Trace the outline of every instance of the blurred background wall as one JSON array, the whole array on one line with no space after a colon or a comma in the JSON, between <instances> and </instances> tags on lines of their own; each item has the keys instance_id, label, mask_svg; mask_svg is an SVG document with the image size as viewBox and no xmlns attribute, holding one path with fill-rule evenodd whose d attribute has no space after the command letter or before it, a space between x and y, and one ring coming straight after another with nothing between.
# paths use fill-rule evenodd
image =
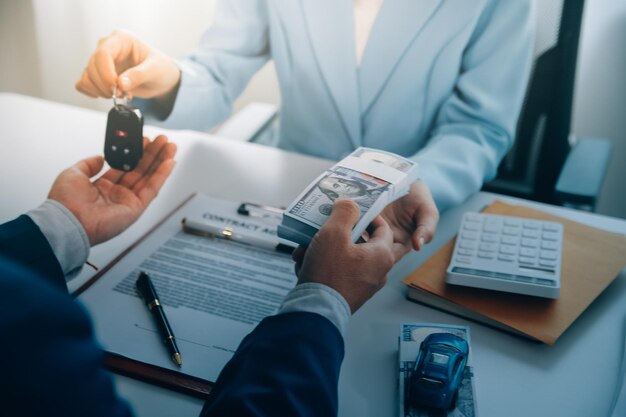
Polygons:
<instances>
[{"instance_id":1,"label":"blurred background wall","mask_svg":"<svg viewBox=\"0 0 626 417\"><path fill-rule=\"evenodd\" d=\"M182 57L195 47L204 31L213 20L215 0L0 0L0 63L0 91L12 91L94 109L109 110L110 101L102 99L95 100L75 92L74 85L85 66L99 39L119 27L130 31L149 44L175 57ZM278 86L271 62L259 72L236 105L236 109L251 101L263 101L277 103L279 99Z\"/></svg>"},{"instance_id":2,"label":"blurred background wall","mask_svg":"<svg viewBox=\"0 0 626 417\"><path fill-rule=\"evenodd\" d=\"M216 0L0 0L0 91L11 91L93 109L108 110L110 101L102 99L94 100L81 95L75 91L74 86L98 40L116 28L123 28L133 32L146 42L175 57L182 57L196 45L204 29L212 22ZM581 40L576 87L572 131L579 135L610 138L614 145L614 151L598 206L598 212L626 219L626 81L626 0L587 0ZM261 101L279 104L278 86L273 66L270 62L253 78L248 87L235 104L235 110L252 101Z\"/></svg>"}]
</instances>

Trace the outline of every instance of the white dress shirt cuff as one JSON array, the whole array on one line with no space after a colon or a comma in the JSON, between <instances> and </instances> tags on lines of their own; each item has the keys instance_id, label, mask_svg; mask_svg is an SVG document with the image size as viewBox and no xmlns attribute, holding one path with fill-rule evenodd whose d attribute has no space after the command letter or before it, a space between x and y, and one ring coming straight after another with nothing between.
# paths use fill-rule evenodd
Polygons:
<instances>
[{"instance_id":1,"label":"white dress shirt cuff","mask_svg":"<svg viewBox=\"0 0 626 417\"><path fill-rule=\"evenodd\" d=\"M89 240L83 227L76 217L64 206L56 201L49 199L38 207L26 213L40 229L43 234L48 241L60 265L67 280L76 276L87 259L89 254Z\"/></svg>"},{"instance_id":2,"label":"white dress shirt cuff","mask_svg":"<svg viewBox=\"0 0 626 417\"><path fill-rule=\"evenodd\" d=\"M317 283L304 283L296 286L287 294L277 314L296 312L309 312L321 315L325 317L335 325L343 337L349 319L351 315L351 311L347 302L342 295L335 290L323 284Z\"/></svg>"}]
</instances>

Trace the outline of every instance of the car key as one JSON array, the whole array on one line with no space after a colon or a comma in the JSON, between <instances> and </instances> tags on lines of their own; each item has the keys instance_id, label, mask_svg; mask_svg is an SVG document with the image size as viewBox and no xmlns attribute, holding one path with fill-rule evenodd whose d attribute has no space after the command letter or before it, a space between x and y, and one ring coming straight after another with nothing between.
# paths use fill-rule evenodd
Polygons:
<instances>
[{"instance_id":1,"label":"car key","mask_svg":"<svg viewBox=\"0 0 626 417\"><path fill-rule=\"evenodd\" d=\"M136 109L129 105L125 96L119 101L117 94L117 87L115 87L113 98L114 107L109 111L107 122L104 153L106 162L113 168L119 170L128 172L136 168L143 155L143 117L140 110Z\"/></svg>"}]
</instances>

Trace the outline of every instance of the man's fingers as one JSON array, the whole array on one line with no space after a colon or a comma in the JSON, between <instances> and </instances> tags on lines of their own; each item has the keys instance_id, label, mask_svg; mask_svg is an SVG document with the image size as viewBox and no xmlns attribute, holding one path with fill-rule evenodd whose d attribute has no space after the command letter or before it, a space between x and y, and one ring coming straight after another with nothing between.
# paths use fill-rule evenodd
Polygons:
<instances>
[{"instance_id":1,"label":"man's fingers","mask_svg":"<svg viewBox=\"0 0 626 417\"><path fill-rule=\"evenodd\" d=\"M403 243L399 243L395 242L394 241L392 249L394 257L394 262L397 262L403 258L406 254L410 252L411 248L407 245Z\"/></svg>"},{"instance_id":2,"label":"man's fingers","mask_svg":"<svg viewBox=\"0 0 626 417\"><path fill-rule=\"evenodd\" d=\"M167 138L161 135L155 139L154 143L158 141L164 141L164 145L159 148L159 154L148 171L132 188L132 189L142 202L146 206L156 197L162 186L173 170L175 163L173 157L176 152L176 145L171 143L167 143Z\"/></svg>"},{"instance_id":3,"label":"man's fingers","mask_svg":"<svg viewBox=\"0 0 626 417\"><path fill-rule=\"evenodd\" d=\"M309 246L299 245L292 253L292 258L295 263L294 266L294 271L297 277L300 275L300 271L302 267L304 260L308 247Z\"/></svg>"},{"instance_id":4,"label":"man's fingers","mask_svg":"<svg viewBox=\"0 0 626 417\"><path fill-rule=\"evenodd\" d=\"M330 216L321 230L327 229L328 230L336 230L341 231L349 237L352 229L359 219L360 215L360 211L356 203L348 199L337 199L334 204Z\"/></svg>"},{"instance_id":5,"label":"man's fingers","mask_svg":"<svg viewBox=\"0 0 626 417\"><path fill-rule=\"evenodd\" d=\"M101 178L103 178L109 181L114 184L117 184L126 173L126 172L111 168L104 173Z\"/></svg>"},{"instance_id":6,"label":"man's fingers","mask_svg":"<svg viewBox=\"0 0 626 417\"><path fill-rule=\"evenodd\" d=\"M144 207L146 207L158 194L162 186L172 171L175 164L174 160L170 159L160 164L157 170L150 176L145 185L145 186L140 189L137 194Z\"/></svg>"},{"instance_id":7,"label":"man's fingers","mask_svg":"<svg viewBox=\"0 0 626 417\"><path fill-rule=\"evenodd\" d=\"M303 262L296 262L294 265L294 271L297 277L299 278L300 276L300 271L302 270Z\"/></svg>"},{"instance_id":8,"label":"man's fingers","mask_svg":"<svg viewBox=\"0 0 626 417\"><path fill-rule=\"evenodd\" d=\"M158 155L148 169L140 179L134 183L131 189L136 193L140 191L150 179L153 174L157 171L162 163L173 159L176 153L177 148L174 143L167 143L160 151Z\"/></svg>"},{"instance_id":9,"label":"man's fingers","mask_svg":"<svg viewBox=\"0 0 626 417\"><path fill-rule=\"evenodd\" d=\"M386 244L390 246L390 248L393 243L393 232L390 227L384 218L379 215L374 219L370 225L370 238L367 243L377 243Z\"/></svg>"},{"instance_id":10,"label":"man's fingers","mask_svg":"<svg viewBox=\"0 0 626 417\"><path fill-rule=\"evenodd\" d=\"M158 161L159 154L168 142L167 138L161 135L151 142L148 141L146 146L146 138L144 138L144 151L142 159L134 170L125 174L120 180L119 184L127 188L133 188L138 181L149 172L152 165Z\"/></svg>"},{"instance_id":11,"label":"man's fingers","mask_svg":"<svg viewBox=\"0 0 626 417\"><path fill-rule=\"evenodd\" d=\"M297 263L301 263L303 260L306 253L307 247L308 246L299 245L292 253L292 257L293 261Z\"/></svg>"},{"instance_id":12,"label":"man's fingers","mask_svg":"<svg viewBox=\"0 0 626 417\"><path fill-rule=\"evenodd\" d=\"M104 160L102 156L94 156L80 161L74 165L74 168L78 169L81 173L90 178L94 176L99 173L102 168L104 164Z\"/></svg>"},{"instance_id":13,"label":"man's fingers","mask_svg":"<svg viewBox=\"0 0 626 417\"><path fill-rule=\"evenodd\" d=\"M113 169L109 169L102 177L110 181L115 184L122 182L123 178L130 173L125 172L120 170ZM143 146L145 151L147 146L151 143L147 137L143 137ZM141 160L139 164L141 166ZM143 157L142 160L143 162Z\"/></svg>"},{"instance_id":14,"label":"man's fingers","mask_svg":"<svg viewBox=\"0 0 626 417\"><path fill-rule=\"evenodd\" d=\"M378 215L370 225L371 229L370 239L368 241L365 246L376 251L376 255L374 256L380 257L381 263L384 261L388 263L389 269L398 260L402 258L408 251L405 245L402 245L394 243L394 238L392 229L383 217Z\"/></svg>"}]
</instances>

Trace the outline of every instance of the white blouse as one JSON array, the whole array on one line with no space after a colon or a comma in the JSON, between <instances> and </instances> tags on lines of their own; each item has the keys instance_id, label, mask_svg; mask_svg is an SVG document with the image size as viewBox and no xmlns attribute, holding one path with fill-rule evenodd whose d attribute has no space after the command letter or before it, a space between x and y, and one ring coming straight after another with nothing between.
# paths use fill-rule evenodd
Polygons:
<instances>
[{"instance_id":1,"label":"white blouse","mask_svg":"<svg viewBox=\"0 0 626 417\"><path fill-rule=\"evenodd\" d=\"M362 58L367 42L369 36L375 21L384 0L354 0L354 17L355 39L356 61L357 66L360 66Z\"/></svg>"}]
</instances>

